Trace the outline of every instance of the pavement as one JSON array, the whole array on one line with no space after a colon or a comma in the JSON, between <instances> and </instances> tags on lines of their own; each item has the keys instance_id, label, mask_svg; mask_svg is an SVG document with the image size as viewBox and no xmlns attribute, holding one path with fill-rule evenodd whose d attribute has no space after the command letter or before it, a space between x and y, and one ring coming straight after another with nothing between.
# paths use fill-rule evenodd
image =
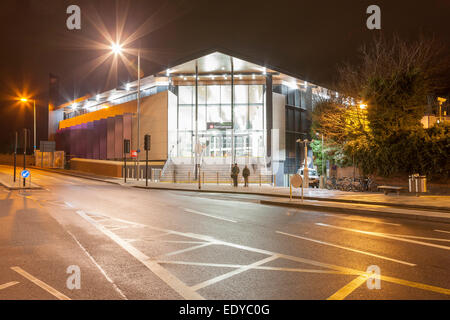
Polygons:
<instances>
[{"instance_id":1,"label":"pavement","mask_svg":"<svg viewBox=\"0 0 450 320\"><path fill-rule=\"evenodd\" d=\"M49 171L64 174L136 188L166 190L180 191L251 195L262 204L266 204L291 207L304 208L311 210L325 210L338 213L343 212L349 212L362 215L395 217L427 221L450 223L450 196L430 195L422 195L418 196L407 194L399 195L395 194L348 192L343 191L312 188L304 189L302 200L300 188L293 190L292 200L290 194L290 189L285 187L274 187L270 185L251 185L247 188L240 186L236 188L230 185L203 184L199 190L198 184L149 182L147 187L145 181L128 180L125 185L123 179L98 176L70 170L44 169Z\"/></svg>"},{"instance_id":2,"label":"pavement","mask_svg":"<svg viewBox=\"0 0 450 320\"><path fill-rule=\"evenodd\" d=\"M0 185L1 185L10 190L15 190L34 189L38 189L42 188L31 180L33 179L25 179L25 186L23 185L23 181L20 176L20 171L22 170L18 170L15 182L13 174L7 174L0 172Z\"/></svg>"},{"instance_id":3,"label":"pavement","mask_svg":"<svg viewBox=\"0 0 450 320\"><path fill-rule=\"evenodd\" d=\"M445 223L388 217L359 215L261 204L258 198L275 199L247 194L129 188L116 184L32 169L33 179L42 189L20 191L0 188L0 300L15 299L205 299L280 299L284 300L307 299L443 299L450 300L450 245L450 227ZM73 287L74 275L80 275L80 288ZM12 168L0 166L0 173L9 174Z\"/></svg>"}]
</instances>

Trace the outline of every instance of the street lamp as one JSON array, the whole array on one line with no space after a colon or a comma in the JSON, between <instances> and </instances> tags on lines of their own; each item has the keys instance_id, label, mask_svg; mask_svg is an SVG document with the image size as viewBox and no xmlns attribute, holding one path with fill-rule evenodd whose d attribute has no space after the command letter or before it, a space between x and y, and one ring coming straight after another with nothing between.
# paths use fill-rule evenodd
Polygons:
<instances>
[{"instance_id":1,"label":"street lamp","mask_svg":"<svg viewBox=\"0 0 450 320\"><path fill-rule=\"evenodd\" d=\"M137 69L138 77L137 102L137 151L138 155L137 160L137 181L139 181L140 171L139 152L140 154L140 108L141 76L140 68L141 52L139 47L137 56L138 58L138 71ZM121 44L117 43L112 43L111 46L111 51L116 55L121 54L123 50L123 48Z\"/></svg>"},{"instance_id":2,"label":"street lamp","mask_svg":"<svg viewBox=\"0 0 450 320\"><path fill-rule=\"evenodd\" d=\"M28 101L33 101L33 105L34 119L34 147L33 145L34 155L36 152L36 106L35 99L28 99L23 97L19 100L25 103L30 102Z\"/></svg>"}]
</instances>

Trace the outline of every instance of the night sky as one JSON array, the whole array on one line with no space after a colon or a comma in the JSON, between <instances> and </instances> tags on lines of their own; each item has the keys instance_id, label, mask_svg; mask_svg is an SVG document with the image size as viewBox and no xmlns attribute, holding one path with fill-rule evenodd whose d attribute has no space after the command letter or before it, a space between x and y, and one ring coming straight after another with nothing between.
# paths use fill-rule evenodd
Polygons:
<instances>
[{"instance_id":1,"label":"night sky","mask_svg":"<svg viewBox=\"0 0 450 320\"><path fill-rule=\"evenodd\" d=\"M232 1L203 0L169 1L133 0L126 1L101 0L0 0L1 49L0 54L0 152L5 150L14 131L25 126L32 129L32 108L17 103L14 99L21 94L36 98L38 107L38 140L47 140L48 75L52 73L60 77L62 95L66 101L86 94L113 88L137 77L129 74L125 65L119 65L118 71L107 81L112 59L106 60L102 66L93 69L94 60L107 52L93 43L110 44L95 26L102 25L115 38L117 24L126 17L123 34L125 38L140 29L138 36L129 46L140 46L145 49L142 67L146 76L159 71L187 56L214 47L222 47L249 57L253 57L255 62L263 63L297 75L310 82L332 87L335 77L337 64L346 61L355 61L360 47L381 32L388 36L397 33L403 38L414 40L421 32L427 35L434 35L443 42L450 43L449 21L450 0L407 1L403 0L326 0L318 1L248 0ZM366 25L366 8L372 4L379 5L381 9L382 31L367 30ZM66 8L73 3L81 7L81 30L69 31L66 26Z\"/></svg>"}]
</instances>

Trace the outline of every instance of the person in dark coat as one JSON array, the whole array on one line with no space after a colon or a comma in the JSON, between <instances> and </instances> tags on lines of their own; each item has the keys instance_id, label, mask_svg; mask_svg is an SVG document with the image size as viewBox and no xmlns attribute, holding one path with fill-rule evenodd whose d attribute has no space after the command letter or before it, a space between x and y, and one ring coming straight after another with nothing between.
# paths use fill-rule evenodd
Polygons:
<instances>
[{"instance_id":1,"label":"person in dark coat","mask_svg":"<svg viewBox=\"0 0 450 320\"><path fill-rule=\"evenodd\" d=\"M236 162L232 168L231 175L233 182L234 187L237 187L238 185L238 176L240 171L238 166Z\"/></svg>"},{"instance_id":2,"label":"person in dark coat","mask_svg":"<svg viewBox=\"0 0 450 320\"><path fill-rule=\"evenodd\" d=\"M243 170L242 175L243 175L245 184L244 187L248 187L250 172L249 167L248 169L247 164Z\"/></svg>"}]
</instances>

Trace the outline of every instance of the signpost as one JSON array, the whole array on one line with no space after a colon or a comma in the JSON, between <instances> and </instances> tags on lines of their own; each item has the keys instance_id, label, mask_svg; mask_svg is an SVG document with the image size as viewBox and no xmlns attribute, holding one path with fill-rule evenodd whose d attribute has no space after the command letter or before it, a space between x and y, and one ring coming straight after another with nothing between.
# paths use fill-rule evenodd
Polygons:
<instances>
[{"instance_id":1,"label":"signpost","mask_svg":"<svg viewBox=\"0 0 450 320\"><path fill-rule=\"evenodd\" d=\"M21 177L22 177L24 182L23 183L24 188L26 185L25 183L27 178L31 178L31 174L29 170L28 170L25 169L21 171Z\"/></svg>"},{"instance_id":2,"label":"signpost","mask_svg":"<svg viewBox=\"0 0 450 320\"><path fill-rule=\"evenodd\" d=\"M146 186L148 186L148 152L150 151L151 145L151 136L148 134L147 133L144 137L144 148L146 152L146 168L145 172L146 178Z\"/></svg>"},{"instance_id":3,"label":"signpost","mask_svg":"<svg viewBox=\"0 0 450 320\"><path fill-rule=\"evenodd\" d=\"M27 129L24 129L24 151L23 156L24 154L23 161L23 170L27 169L26 168L26 153L27 137ZM24 177L23 182L23 186L25 187L26 182Z\"/></svg>"},{"instance_id":4,"label":"signpost","mask_svg":"<svg viewBox=\"0 0 450 320\"><path fill-rule=\"evenodd\" d=\"M14 182L16 182L16 175L17 159L17 153L18 137L18 133L16 130L15 135L15 139L14 156Z\"/></svg>"},{"instance_id":5,"label":"signpost","mask_svg":"<svg viewBox=\"0 0 450 320\"><path fill-rule=\"evenodd\" d=\"M23 178L25 179L30 177L30 171L28 170L22 170L21 173L22 178Z\"/></svg>"},{"instance_id":6,"label":"signpost","mask_svg":"<svg viewBox=\"0 0 450 320\"><path fill-rule=\"evenodd\" d=\"M130 140L126 139L125 139L123 144L124 148L123 153L124 151L124 181L126 184L127 174L127 165L126 161L127 157L127 154L130 153Z\"/></svg>"},{"instance_id":7,"label":"signpost","mask_svg":"<svg viewBox=\"0 0 450 320\"><path fill-rule=\"evenodd\" d=\"M292 187L296 188L300 188L301 186L301 198L303 203L303 181L302 177L298 174L294 174L290 179L290 200L292 200Z\"/></svg>"}]
</instances>

